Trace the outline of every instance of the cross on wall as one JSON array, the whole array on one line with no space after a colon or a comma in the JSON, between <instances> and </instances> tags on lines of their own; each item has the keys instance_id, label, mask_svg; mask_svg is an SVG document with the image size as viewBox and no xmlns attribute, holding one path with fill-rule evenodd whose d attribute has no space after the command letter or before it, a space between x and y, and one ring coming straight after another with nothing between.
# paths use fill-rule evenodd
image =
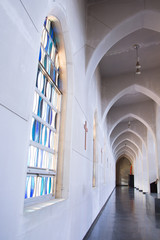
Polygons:
<instances>
[{"instance_id":1,"label":"cross on wall","mask_svg":"<svg viewBox=\"0 0 160 240\"><path fill-rule=\"evenodd\" d=\"M87 122L86 120L84 125L85 133L85 147L84 145L85 149L86 151L86 139L88 130L87 126Z\"/></svg>"}]
</instances>

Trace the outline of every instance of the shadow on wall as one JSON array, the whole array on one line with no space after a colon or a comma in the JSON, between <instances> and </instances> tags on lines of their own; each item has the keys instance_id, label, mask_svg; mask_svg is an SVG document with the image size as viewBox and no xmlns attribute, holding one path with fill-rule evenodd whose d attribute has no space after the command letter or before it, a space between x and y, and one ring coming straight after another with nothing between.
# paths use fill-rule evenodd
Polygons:
<instances>
[{"instance_id":1,"label":"shadow on wall","mask_svg":"<svg viewBox=\"0 0 160 240\"><path fill-rule=\"evenodd\" d=\"M119 186L128 186L129 179L128 178L128 177L130 173L131 164L129 160L127 158L123 157L119 159L116 164L116 185Z\"/></svg>"}]
</instances>

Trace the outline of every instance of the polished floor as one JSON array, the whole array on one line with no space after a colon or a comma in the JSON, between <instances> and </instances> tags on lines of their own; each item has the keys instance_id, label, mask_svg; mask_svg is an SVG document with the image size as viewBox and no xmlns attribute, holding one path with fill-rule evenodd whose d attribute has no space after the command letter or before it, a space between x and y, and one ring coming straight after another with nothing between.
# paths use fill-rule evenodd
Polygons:
<instances>
[{"instance_id":1,"label":"polished floor","mask_svg":"<svg viewBox=\"0 0 160 240\"><path fill-rule=\"evenodd\" d=\"M139 191L135 189L130 189L127 187L117 187L112 194L104 209L101 214L93 228L89 233L85 239L86 240L160 240L160 215L156 215L150 212L146 207L146 195Z\"/></svg>"}]
</instances>

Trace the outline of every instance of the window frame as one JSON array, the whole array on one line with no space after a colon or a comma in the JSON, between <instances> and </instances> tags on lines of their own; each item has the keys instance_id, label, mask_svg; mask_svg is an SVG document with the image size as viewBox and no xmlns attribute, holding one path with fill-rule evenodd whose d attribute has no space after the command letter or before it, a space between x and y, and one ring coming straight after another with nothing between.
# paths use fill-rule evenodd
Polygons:
<instances>
[{"instance_id":1,"label":"window frame","mask_svg":"<svg viewBox=\"0 0 160 240\"><path fill-rule=\"evenodd\" d=\"M48 200L55 199L56 195L56 184L58 159L58 155L60 128L61 107L62 101L62 96L63 94L59 87L58 89L58 84L56 85L53 80L50 76L45 68L41 63L42 62L38 61L38 65L37 76L39 71L41 71L45 78L47 79L46 82L50 82L51 86L51 88L53 87L57 94L59 99L59 103L57 105L57 110L52 104L43 93L42 94L36 85L38 84L36 84L35 85L34 93L38 94L38 96L42 98L45 103L49 105L56 113L57 114L56 121L56 128L54 128L48 123L41 118L32 111L32 115L31 120L33 118L41 124L42 124L50 130L55 134L57 134L56 139L57 137L57 147L56 151L32 140L29 141L29 147L32 146L38 148L36 149L41 149L47 152L49 152L56 156L56 171L50 169L44 168L40 168L31 166L31 167L27 165L26 178L27 180L27 176L31 176L44 177L50 177L52 176L55 180L53 184L53 190L51 194L44 194L44 195L27 198L23 199L26 206L36 203L43 202ZM49 17L45 18L52 22L56 25L56 23L52 18ZM53 40L52 43L56 49L56 53L58 54L58 51L57 46L55 47ZM30 128L30 132L32 128L32 120L31 121ZM42 42L40 42L40 49L42 46ZM44 26L42 32L43 35L44 28ZM54 62L54 69L56 68ZM56 74L58 70L59 69L56 69ZM46 51L47 55L48 56L49 55ZM37 79L36 77L36 82L37 83ZM28 154L29 156L29 152L28 150ZM47 33L49 34L48 30ZM34 101L33 104L34 106ZM42 39L42 35L41 36Z\"/></svg>"}]
</instances>

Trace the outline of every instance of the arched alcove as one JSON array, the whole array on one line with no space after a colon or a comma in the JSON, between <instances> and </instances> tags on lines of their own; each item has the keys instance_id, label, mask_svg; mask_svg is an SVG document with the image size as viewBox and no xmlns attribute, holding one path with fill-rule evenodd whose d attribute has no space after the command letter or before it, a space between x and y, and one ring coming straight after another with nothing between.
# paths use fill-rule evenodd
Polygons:
<instances>
[{"instance_id":1,"label":"arched alcove","mask_svg":"<svg viewBox=\"0 0 160 240\"><path fill-rule=\"evenodd\" d=\"M119 186L128 186L129 179L128 176L130 174L131 164L131 163L125 156L119 159L118 160L116 164L116 185Z\"/></svg>"}]
</instances>

